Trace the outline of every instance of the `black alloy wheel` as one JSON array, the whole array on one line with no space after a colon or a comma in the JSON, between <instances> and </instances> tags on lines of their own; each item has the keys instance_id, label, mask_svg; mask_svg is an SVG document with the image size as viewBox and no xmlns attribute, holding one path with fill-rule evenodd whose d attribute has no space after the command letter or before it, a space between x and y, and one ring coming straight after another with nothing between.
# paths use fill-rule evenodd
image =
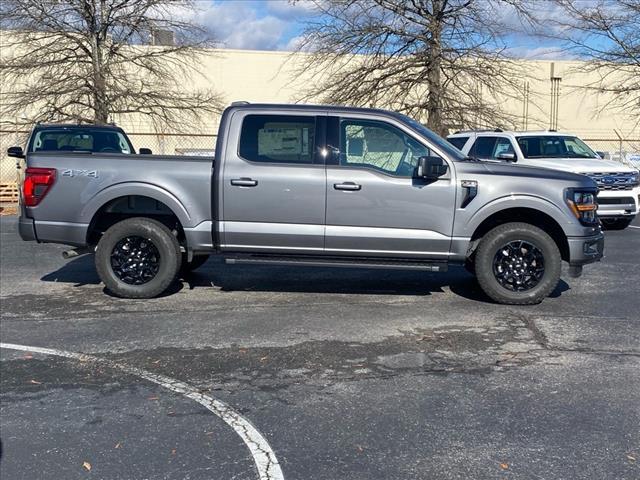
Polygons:
<instances>
[{"instance_id":1,"label":"black alloy wheel","mask_svg":"<svg viewBox=\"0 0 640 480\"><path fill-rule=\"evenodd\" d=\"M509 290L515 292L522 292L530 290L537 286L544 275L545 269L544 256L542 252L536 245L531 242L522 240L514 240L501 247L494 256L493 265L494 276L500 285Z\"/></svg>"},{"instance_id":2,"label":"black alloy wheel","mask_svg":"<svg viewBox=\"0 0 640 480\"><path fill-rule=\"evenodd\" d=\"M149 282L156 276L159 270L161 257L158 249L150 239L134 235L125 237L118 241L112 250L110 258L111 267L115 275L122 281L130 285L141 285Z\"/></svg>"}]
</instances>

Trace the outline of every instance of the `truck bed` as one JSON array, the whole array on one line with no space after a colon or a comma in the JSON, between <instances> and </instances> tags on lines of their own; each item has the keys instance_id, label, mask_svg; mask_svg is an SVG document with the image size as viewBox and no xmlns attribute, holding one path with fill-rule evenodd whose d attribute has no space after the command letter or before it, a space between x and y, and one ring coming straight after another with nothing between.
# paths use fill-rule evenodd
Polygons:
<instances>
[{"instance_id":1,"label":"truck bed","mask_svg":"<svg viewBox=\"0 0 640 480\"><path fill-rule=\"evenodd\" d=\"M213 157L168 155L147 155L96 153L47 152L28 154L25 165L30 168L56 168L56 180L46 195L46 199L34 207L22 207L24 217L33 220L36 239L52 242L59 241L73 245L82 245L86 243L87 232L94 216L101 208L120 199L145 197L150 199L149 209L168 207L179 219L186 232L194 230L211 243L211 186Z\"/></svg>"}]
</instances>

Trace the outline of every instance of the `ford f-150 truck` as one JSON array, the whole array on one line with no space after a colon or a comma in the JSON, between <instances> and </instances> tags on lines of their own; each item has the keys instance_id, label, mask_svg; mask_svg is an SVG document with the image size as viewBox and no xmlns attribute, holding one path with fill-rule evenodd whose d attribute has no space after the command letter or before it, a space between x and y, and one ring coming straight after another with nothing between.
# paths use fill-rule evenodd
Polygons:
<instances>
[{"instance_id":1,"label":"ford f-150 truck","mask_svg":"<svg viewBox=\"0 0 640 480\"><path fill-rule=\"evenodd\" d=\"M167 289L182 271L199 267L211 253L222 254L227 263L411 269L442 273L451 264L467 265L489 297L504 304L535 304L552 292L560 279L562 260L568 262L570 275L579 276L583 265L602 258L604 242L596 211L597 184L586 176L540 168L481 162L469 158L430 130L404 115L383 110L325 106L248 104L244 102L227 107L221 118L214 158L181 156L137 156L120 153L33 152L22 163L20 234L23 239L66 244L77 247L64 253L68 256L95 251L96 271L110 292L129 299L155 297Z\"/></svg>"}]
</instances>

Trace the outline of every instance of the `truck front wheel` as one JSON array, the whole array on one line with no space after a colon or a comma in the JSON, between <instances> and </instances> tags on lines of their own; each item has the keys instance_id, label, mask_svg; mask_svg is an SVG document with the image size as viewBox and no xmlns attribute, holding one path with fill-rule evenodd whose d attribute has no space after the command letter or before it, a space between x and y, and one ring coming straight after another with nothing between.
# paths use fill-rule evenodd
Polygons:
<instances>
[{"instance_id":1,"label":"truck front wheel","mask_svg":"<svg viewBox=\"0 0 640 480\"><path fill-rule=\"evenodd\" d=\"M96 249L95 262L98 275L110 292L124 298L153 298L164 292L175 280L181 266L182 257L178 240L166 226L156 220L139 217L124 220L111 226L101 238Z\"/></svg>"},{"instance_id":2,"label":"truck front wheel","mask_svg":"<svg viewBox=\"0 0 640 480\"><path fill-rule=\"evenodd\" d=\"M539 228L527 223L508 223L499 226L488 232L481 241L476 253L475 264L476 275L481 288L492 299L498 303L519 305L538 304L553 291L559 282L562 262L560 252L555 242L549 235Z\"/></svg>"}]
</instances>

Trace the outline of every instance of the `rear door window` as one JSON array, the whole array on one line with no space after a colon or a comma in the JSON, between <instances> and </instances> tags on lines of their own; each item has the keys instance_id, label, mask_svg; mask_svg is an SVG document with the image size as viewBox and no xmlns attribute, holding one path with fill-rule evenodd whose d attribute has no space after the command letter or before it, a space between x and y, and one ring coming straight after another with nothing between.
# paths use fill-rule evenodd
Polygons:
<instances>
[{"instance_id":1,"label":"rear door window","mask_svg":"<svg viewBox=\"0 0 640 480\"><path fill-rule=\"evenodd\" d=\"M248 115L244 118L240 137L239 154L242 158L254 162L302 164L313 164L315 155L316 127L316 120L314 116L264 115Z\"/></svg>"}]
</instances>

